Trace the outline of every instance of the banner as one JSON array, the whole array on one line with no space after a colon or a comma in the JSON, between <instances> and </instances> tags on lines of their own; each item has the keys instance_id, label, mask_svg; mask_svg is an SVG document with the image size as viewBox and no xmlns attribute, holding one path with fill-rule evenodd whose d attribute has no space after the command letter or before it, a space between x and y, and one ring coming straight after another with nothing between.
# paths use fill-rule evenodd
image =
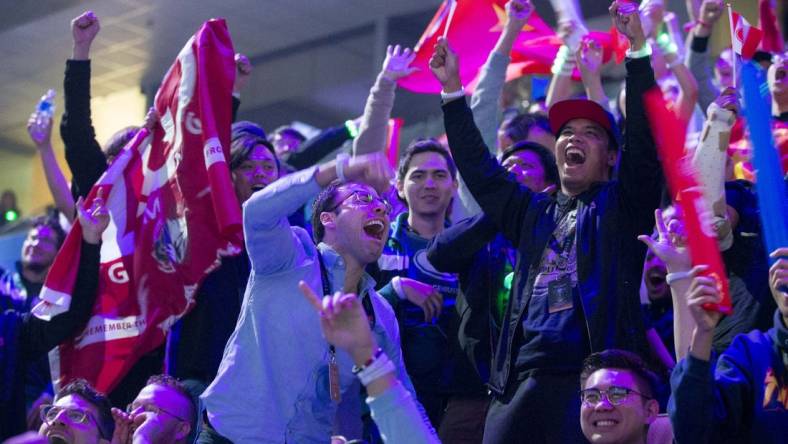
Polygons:
<instances>
[{"instance_id":1,"label":"banner","mask_svg":"<svg viewBox=\"0 0 788 444\"><path fill-rule=\"evenodd\" d=\"M88 207L101 187L112 221L102 237L99 292L91 318L83 331L51 352L50 361L56 386L61 386L76 378L85 378L100 391L110 392L140 357L162 344L170 327L194 305L194 295L202 279L220 264L221 257L240 253L242 246L242 227L240 207L235 196L226 160L228 156L231 118L231 95L235 72L233 46L224 20L210 20L188 41L167 73L155 98L155 107L161 118L152 134L141 129L89 193L86 203ZM77 221L67 238L48 275L41 296L43 301L33 312L45 320L68 309L80 254L81 228Z\"/></svg>"},{"instance_id":2,"label":"banner","mask_svg":"<svg viewBox=\"0 0 788 444\"><path fill-rule=\"evenodd\" d=\"M713 214L704 197L703 190L696 176L690 157L685 151L686 122L680 121L668 107L662 93L657 86L644 93L644 102L651 129L663 128L671 130L652 131L668 186L675 205L681 207L687 239L687 245L693 265L707 265L708 269L702 274L716 279L719 291L723 298L719 304L710 304L704 308L726 314L732 313L732 308L726 271L722 260L713 226Z\"/></svg>"}]
</instances>

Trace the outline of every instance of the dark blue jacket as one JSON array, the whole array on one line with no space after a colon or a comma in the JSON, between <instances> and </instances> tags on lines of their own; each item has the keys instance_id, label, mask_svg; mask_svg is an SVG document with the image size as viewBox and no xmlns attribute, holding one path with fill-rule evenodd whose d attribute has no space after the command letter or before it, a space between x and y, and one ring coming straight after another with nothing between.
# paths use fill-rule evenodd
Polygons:
<instances>
[{"instance_id":1,"label":"dark blue jacket","mask_svg":"<svg viewBox=\"0 0 788 444\"><path fill-rule=\"evenodd\" d=\"M582 309L592 352L613 348L621 348L645 354L646 344L638 293L646 247L636 239L637 235L651 233L654 221L653 213L659 204L664 181L643 104L642 94L656 85L648 57L627 60L626 96L628 113L618 180L596 184L578 196L577 225L578 278ZM522 310L512 311L512 301L530 297L524 294L530 268L541 259L543 251L555 227L554 213L557 205L554 197L541 193L534 193L517 183L489 153L474 123L472 114L464 100L453 100L443 105L444 121L450 148L459 170L469 189L484 212L518 251L512 295L496 349L489 387L502 394L510 377L513 356L519 351L513 347L516 338L522 338L520 328L527 301L521 304Z\"/></svg>"},{"instance_id":2,"label":"dark blue jacket","mask_svg":"<svg viewBox=\"0 0 788 444\"><path fill-rule=\"evenodd\" d=\"M98 290L99 256L100 246L82 242L80 261L71 304L67 312L54 316L49 322L38 319L31 314L8 310L0 313L0 441L25 431L25 419L24 378L28 364L46 355L47 352L74 334L88 322Z\"/></svg>"},{"instance_id":3,"label":"dark blue jacket","mask_svg":"<svg viewBox=\"0 0 788 444\"><path fill-rule=\"evenodd\" d=\"M779 311L774 317L774 327L766 332L756 330L744 335L737 336L729 348L721 354L717 362L699 360L688 354L675 368L671 377L672 392L668 410L677 444L730 443L752 443L763 444L788 442L788 377L786 369L788 354L788 330L783 324Z\"/></svg>"}]
</instances>

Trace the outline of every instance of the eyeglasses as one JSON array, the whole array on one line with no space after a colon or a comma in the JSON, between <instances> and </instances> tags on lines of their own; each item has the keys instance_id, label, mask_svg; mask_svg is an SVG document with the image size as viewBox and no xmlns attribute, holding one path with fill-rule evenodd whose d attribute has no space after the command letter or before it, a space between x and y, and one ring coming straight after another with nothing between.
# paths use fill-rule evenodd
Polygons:
<instances>
[{"instance_id":1,"label":"eyeglasses","mask_svg":"<svg viewBox=\"0 0 788 444\"><path fill-rule=\"evenodd\" d=\"M161 413L167 414L180 421L189 422L189 421L162 408L154 404L150 403L141 404L137 403L132 403L127 406L126 411L129 414L137 412L141 410L147 412L157 415Z\"/></svg>"},{"instance_id":2,"label":"eyeglasses","mask_svg":"<svg viewBox=\"0 0 788 444\"><path fill-rule=\"evenodd\" d=\"M596 406L605 398L612 405L616 406L621 404L626 400L630 393L636 394L646 399L653 399L637 391L628 388L616 386L611 386L606 390L602 390L595 388L591 388L580 391L580 397L582 402L591 406Z\"/></svg>"},{"instance_id":3,"label":"eyeglasses","mask_svg":"<svg viewBox=\"0 0 788 444\"><path fill-rule=\"evenodd\" d=\"M49 404L45 404L40 406L40 417L42 421L48 424L55 421L61 412L65 412L68 419L74 423L86 423L88 419L92 420L95 424L99 424L90 413L82 409L62 407Z\"/></svg>"},{"instance_id":4,"label":"eyeglasses","mask_svg":"<svg viewBox=\"0 0 788 444\"><path fill-rule=\"evenodd\" d=\"M383 206L386 215L390 215L393 210L391 204L386 200L368 191L362 190L355 190L350 193L339 201L339 202L327 211L333 211L335 210L344 203L347 202L352 206L359 207L364 207L372 205L373 203L377 203Z\"/></svg>"}]
</instances>

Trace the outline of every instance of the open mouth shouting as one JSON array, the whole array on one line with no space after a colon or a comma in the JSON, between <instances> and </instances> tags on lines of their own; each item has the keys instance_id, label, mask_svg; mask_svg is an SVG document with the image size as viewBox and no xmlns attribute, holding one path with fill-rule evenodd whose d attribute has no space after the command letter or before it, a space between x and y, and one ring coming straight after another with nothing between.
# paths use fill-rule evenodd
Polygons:
<instances>
[{"instance_id":1,"label":"open mouth shouting","mask_svg":"<svg viewBox=\"0 0 788 444\"><path fill-rule=\"evenodd\" d=\"M385 241L388 234L386 224L383 220L379 219L371 219L364 224L363 229L366 235L369 237L379 241Z\"/></svg>"},{"instance_id":2,"label":"open mouth shouting","mask_svg":"<svg viewBox=\"0 0 788 444\"><path fill-rule=\"evenodd\" d=\"M615 427L620 422L614 419L599 419L601 420L596 420L592 422L593 426L599 428L606 428Z\"/></svg>"},{"instance_id":3,"label":"open mouth shouting","mask_svg":"<svg viewBox=\"0 0 788 444\"><path fill-rule=\"evenodd\" d=\"M565 151L565 164L568 166L573 166L585 164L586 156L585 152L580 149L573 146L569 146Z\"/></svg>"}]
</instances>

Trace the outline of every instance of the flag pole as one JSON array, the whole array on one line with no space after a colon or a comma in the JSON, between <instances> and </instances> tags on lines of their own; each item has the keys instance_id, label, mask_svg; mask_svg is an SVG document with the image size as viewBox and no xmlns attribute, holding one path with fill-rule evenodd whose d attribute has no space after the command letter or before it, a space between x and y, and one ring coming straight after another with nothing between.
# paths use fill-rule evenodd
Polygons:
<instances>
[{"instance_id":1,"label":"flag pole","mask_svg":"<svg viewBox=\"0 0 788 444\"><path fill-rule=\"evenodd\" d=\"M448 31L453 19L454 14L456 9L457 3L458 0L449 0L451 4L449 13L446 24L444 28L443 37L445 40L447 37Z\"/></svg>"},{"instance_id":2,"label":"flag pole","mask_svg":"<svg viewBox=\"0 0 788 444\"><path fill-rule=\"evenodd\" d=\"M738 59L737 54L735 50L733 50L733 44L735 37L734 31L735 32L733 20L732 9L731 4L727 2L727 6L729 18L729 22L731 38L732 65L733 71L732 82L733 80L733 88L736 89L737 88L738 66Z\"/></svg>"}]
</instances>

